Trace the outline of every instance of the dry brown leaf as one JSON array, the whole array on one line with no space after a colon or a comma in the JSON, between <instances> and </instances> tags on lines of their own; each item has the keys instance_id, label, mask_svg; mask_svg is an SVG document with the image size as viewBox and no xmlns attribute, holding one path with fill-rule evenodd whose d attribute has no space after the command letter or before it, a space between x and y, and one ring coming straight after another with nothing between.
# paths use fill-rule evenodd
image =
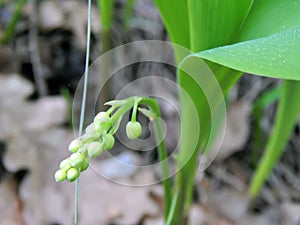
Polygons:
<instances>
[{"instance_id":1,"label":"dry brown leaf","mask_svg":"<svg viewBox=\"0 0 300 225\"><path fill-rule=\"evenodd\" d=\"M13 50L7 46L2 46L4 45L0 46L0 66L2 74L4 72L12 71L11 70L13 55ZM2 34L1 30L0 32L0 36Z\"/></svg>"},{"instance_id":2,"label":"dry brown leaf","mask_svg":"<svg viewBox=\"0 0 300 225\"><path fill-rule=\"evenodd\" d=\"M159 217L161 218L156 218L152 219L152 218L146 220L144 224L145 225L163 225L164 223L164 222L163 218Z\"/></svg>"},{"instance_id":3,"label":"dry brown leaf","mask_svg":"<svg viewBox=\"0 0 300 225\"><path fill-rule=\"evenodd\" d=\"M87 13L88 11L86 3L79 1L58 1L46 0L41 2L39 6L39 25L40 29L44 30L49 31L57 29L65 29L69 30L73 33L75 44L79 49L84 50L86 46L86 35ZM101 26L97 8L94 6L92 6L91 15L91 24L92 32L96 35L100 33Z\"/></svg>"},{"instance_id":4,"label":"dry brown leaf","mask_svg":"<svg viewBox=\"0 0 300 225\"><path fill-rule=\"evenodd\" d=\"M3 127L1 130L0 137L7 142L7 150L3 158L6 169L12 172L22 169L26 169L30 172L24 179L19 188L19 194L22 205L22 214L25 224L35 225L56 223L61 224L72 224L73 217L74 185L66 182L62 183L56 183L54 179L54 174L58 167L60 161L69 155L67 148L69 143L74 137L73 132L62 128L54 128L66 121L66 102L60 97L48 97L32 102L26 102L25 99L32 91L32 85L25 80L17 76L0 77L0 97L2 105L0 109L0 121ZM80 211L80 224L106 224L112 221L119 221L123 224L132 224L136 223L145 215L157 214L157 208L155 204L149 196L151 187L136 188L127 186L122 186L103 179L90 169L81 176L79 213ZM14 102L8 101L6 95L13 95ZM106 161L99 161L104 164L107 165ZM21 88L24 92L17 92ZM15 207L12 203L9 207ZM125 180L129 178L124 177Z\"/></svg>"},{"instance_id":5,"label":"dry brown leaf","mask_svg":"<svg viewBox=\"0 0 300 225\"><path fill-rule=\"evenodd\" d=\"M65 149L67 148L69 141L73 139L73 133L62 129L51 129L51 130L39 133L25 133L13 139L8 145L7 153L5 154L4 161L6 168L12 171L16 171L22 168L29 170L29 175L26 176L20 187L20 197L23 204L23 216L26 224L38 225L39 224L49 224L54 222L58 222L62 224L71 224L71 218L65 215L70 215L72 212L72 207L70 206L73 197L71 192L69 191L70 185L66 184L59 184L54 181L53 175L58 166L59 161L68 154Z\"/></svg>"},{"instance_id":6,"label":"dry brown leaf","mask_svg":"<svg viewBox=\"0 0 300 225\"><path fill-rule=\"evenodd\" d=\"M238 151L242 150L247 141L250 131L250 120L249 122L251 106L249 102L235 102L230 104L228 108L227 119L226 124L225 135L222 143L221 148L217 157L218 160L223 160L227 158L231 155Z\"/></svg>"},{"instance_id":7,"label":"dry brown leaf","mask_svg":"<svg viewBox=\"0 0 300 225\"><path fill-rule=\"evenodd\" d=\"M56 29L61 28L64 26L65 19L64 17L62 5L60 1L42 1L39 5L39 18L38 23L39 21L39 27L44 30L52 30Z\"/></svg>"},{"instance_id":8,"label":"dry brown leaf","mask_svg":"<svg viewBox=\"0 0 300 225\"><path fill-rule=\"evenodd\" d=\"M21 213L21 206L20 201L17 195L17 185L15 181L11 178L5 178L7 179L1 181L0 184L0 197L1 195L0 202L0 225L24 225L24 224Z\"/></svg>"},{"instance_id":9,"label":"dry brown leaf","mask_svg":"<svg viewBox=\"0 0 300 225\"><path fill-rule=\"evenodd\" d=\"M58 166L60 160L66 157L67 151L67 145L73 137L72 133L59 129L54 129L34 137L36 139L27 138L28 142L23 141L22 145L31 149L31 154L20 158L20 148L9 148L9 155L15 154L11 157L19 167L29 167L31 173L21 186L20 191L20 195L24 205L24 218L27 224L37 225L56 222L62 224L71 224L73 215L73 200L74 185L66 182L57 184L54 180L53 175ZM111 221L121 221L121 224L135 224L144 214L157 214L157 208L148 195L150 187L141 188L127 187L116 184L99 177L94 171L89 170L83 173L80 179L80 198L79 200L80 224L105 224Z\"/></svg>"},{"instance_id":10,"label":"dry brown leaf","mask_svg":"<svg viewBox=\"0 0 300 225\"><path fill-rule=\"evenodd\" d=\"M112 221L118 224L135 224L145 215L154 215L158 214L158 209L154 202L150 199L149 194L151 187L137 187L123 186L104 179L100 177L95 173L90 170L83 174L80 180L81 184L80 199L80 224L88 224L92 225L105 224Z\"/></svg>"},{"instance_id":11,"label":"dry brown leaf","mask_svg":"<svg viewBox=\"0 0 300 225\"><path fill-rule=\"evenodd\" d=\"M86 46L86 31L87 17L87 13L88 11L87 6L88 5L83 2L79 1L66 1L61 3L61 7L65 8L64 9L64 13L67 15L65 23L65 27L70 28L74 34L75 42L75 46L79 47L79 49L84 50ZM97 35L98 34L99 34L101 28L100 21L97 8L93 6L91 10L91 28L93 33Z\"/></svg>"},{"instance_id":12,"label":"dry brown leaf","mask_svg":"<svg viewBox=\"0 0 300 225\"><path fill-rule=\"evenodd\" d=\"M5 107L13 107L17 108L19 107L19 103L24 101L28 96L32 94L34 90L33 86L30 82L19 75L15 74L0 74L0 109L2 109Z\"/></svg>"},{"instance_id":13,"label":"dry brown leaf","mask_svg":"<svg viewBox=\"0 0 300 225\"><path fill-rule=\"evenodd\" d=\"M205 220L206 220L206 216L207 216L203 209L198 205L195 204L191 206L189 218L189 225L199 225L204 224Z\"/></svg>"},{"instance_id":14,"label":"dry brown leaf","mask_svg":"<svg viewBox=\"0 0 300 225\"><path fill-rule=\"evenodd\" d=\"M227 189L223 189L225 190L220 191L217 193L212 194L212 199L214 203L215 208L219 213L232 221L238 221L243 217L246 215L248 209L248 205L250 201L249 196L243 193L239 193L238 191Z\"/></svg>"}]
</instances>

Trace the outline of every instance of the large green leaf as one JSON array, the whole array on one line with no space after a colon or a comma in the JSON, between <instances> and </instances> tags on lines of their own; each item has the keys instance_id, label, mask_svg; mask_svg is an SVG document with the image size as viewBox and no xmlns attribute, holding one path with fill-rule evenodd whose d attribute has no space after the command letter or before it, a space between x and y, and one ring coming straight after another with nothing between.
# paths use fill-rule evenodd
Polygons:
<instances>
[{"instance_id":1,"label":"large green leaf","mask_svg":"<svg viewBox=\"0 0 300 225\"><path fill-rule=\"evenodd\" d=\"M300 27L298 27L266 37L217 48L200 52L196 54L197 56L233 69L253 74L261 75L276 78L298 80L300 80Z\"/></svg>"},{"instance_id":2,"label":"large green leaf","mask_svg":"<svg viewBox=\"0 0 300 225\"><path fill-rule=\"evenodd\" d=\"M190 21L190 25L191 51L199 51L231 43L236 39L237 35L247 16L252 6L253 0L221 0L203 0L199 1L192 0L188 0L188 9Z\"/></svg>"},{"instance_id":3,"label":"large green leaf","mask_svg":"<svg viewBox=\"0 0 300 225\"><path fill-rule=\"evenodd\" d=\"M238 70L249 73L278 78L300 80L300 66L298 63L300 59L300 33L299 29L300 23L300 1L287 1L283 0L275 2L270 0L264 1L256 1L240 35L240 40L258 39L243 42L198 53L197 56L201 57L216 63ZM268 141L266 152L263 157L255 174L250 186L250 195L256 196L267 175L283 150L284 144L287 141L291 131L290 127L295 123L295 116L287 116L280 112L283 110L279 108L279 114L276 117L275 123L280 124L280 121L286 121L288 129L282 129L282 124L274 127L273 133L280 133L282 138L277 138L273 135ZM294 108L293 104L286 103L300 98L299 85L295 87L293 82L286 82L283 88L291 91L288 98L282 97L280 100L280 106L284 105L286 112L297 113ZM225 89L226 83L222 82L230 79L230 75L223 73L218 78L223 89Z\"/></svg>"},{"instance_id":4,"label":"large green leaf","mask_svg":"<svg viewBox=\"0 0 300 225\"><path fill-rule=\"evenodd\" d=\"M173 0L172 2L164 0L154 0L155 3L159 11L166 28L168 32L170 38L172 42L182 46L188 49L190 49L189 25L189 21L187 5L187 1L185 0ZM169 4L172 3L171 5Z\"/></svg>"},{"instance_id":5,"label":"large green leaf","mask_svg":"<svg viewBox=\"0 0 300 225\"><path fill-rule=\"evenodd\" d=\"M300 0L281 0L277 1L273 0L256 0L239 38L240 41L264 37L293 28L300 27ZM289 138L291 130L284 128L291 126L295 123L295 118L292 116L288 116L281 112L284 105L284 111L288 112L295 113L295 109L293 104L286 104L299 99L300 99L299 86L297 83L295 87L293 82L284 82L283 89L283 93L287 92L284 90L291 90L290 94L284 96L291 96L287 97L281 96L278 113L276 116L275 124L281 124L281 121L286 121L287 126L282 129L280 125L275 125L272 132L279 134L280 138L278 138L273 135L269 138L266 151L259 165L258 169L255 173L250 185L250 193L253 197L257 195L267 175L283 150L284 144ZM299 53L294 51L288 53L290 57L283 60L289 60L293 58L293 53L297 53L294 55L295 59L299 58ZM285 71L281 68L282 75L279 77L290 77L289 70ZM293 72L297 80L298 79L296 73L299 73L299 67L295 67ZM293 40L297 42L296 44L299 48L299 37L298 40ZM281 48L280 44L277 48ZM285 44L289 44L286 41Z\"/></svg>"},{"instance_id":6,"label":"large green leaf","mask_svg":"<svg viewBox=\"0 0 300 225\"><path fill-rule=\"evenodd\" d=\"M256 0L240 34L239 41L248 40L254 39L271 35L282 31L300 26L300 0Z\"/></svg>"},{"instance_id":7,"label":"large green leaf","mask_svg":"<svg viewBox=\"0 0 300 225\"><path fill-rule=\"evenodd\" d=\"M176 182L179 192L178 202L175 209L174 224L183 224L183 218L180 216L182 211L187 210L191 200L194 176L197 166L197 156L201 146L205 145L211 126L211 105L207 98L209 92L213 91L217 82L214 76L204 62L201 63L196 57L189 57L179 68L189 70L189 75L181 71L178 72L178 82L180 86L180 102L182 117L180 152L178 156L179 162L186 162L177 176ZM240 1L238 0L226 0L222 1L216 0L187 0L188 12L189 19L188 19L190 43L190 49L194 52L224 44L232 43L249 12L253 1L249 0ZM201 127L201 131L198 135L195 131L195 121L191 116L194 106L197 111L197 116L200 121ZM222 70L222 66L214 64L209 64L210 68L215 74L233 71L228 69ZM202 89L209 86L212 88L207 91ZM181 29L177 25L175 29ZM215 79L209 82L209 78ZM202 76L199 75L202 70ZM186 92L187 96L182 93ZM196 147L194 144L196 139Z\"/></svg>"},{"instance_id":8,"label":"large green leaf","mask_svg":"<svg viewBox=\"0 0 300 225\"><path fill-rule=\"evenodd\" d=\"M282 77L295 79L300 68L294 63L299 56L295 49L299 47L299 30L290 28L300 27L299 0L256 0L253 5L251 1L185 0L168 1L164 0L154 0L158 7L170 37L173 42L195 51L201 52L185 58L181 63L181 67L189 68L189 63L199 60L199 64L206 66L201 59L205 59L217 78L224 93L232 86L240 74L237 70L273 77ZM197 79L203 75L199 70L198 76L190 77L183 72L179 71L178 80L181 90L182 129L183 133L179 158L185 158L193 149L189 149L189 142L192 138L194 124L189 117L189 111L192 107L187 104L182 94L186 90L196 107L201 126L201 131L198 146L205 141L205 135L201 135L210 129L209 114L209 107L203 91L197 85ZM179 192L174 217L174 224L181 224L185 222L181 215L188 207L191 194L192 179L196 169L196 153L177 176L176 183ZM254 38L258 39L247 42L240 41L249 40ZM226 46L233 43L240 42L242 43ZM213 47L216 49L202 51ZM183 58L177 56L177 60ZM219 48L216 46L224 46Z\"/></svg>"},{"instance_id":9,"label":"large green leaf","mask_svg":"<svg viewBox=\"0 0 300 225\"><path fill-rule=\"evenodd\" d=\"M254 0L225 0L221 1L217 0L204 0L198 1L192 0L188 0L188 6L189 16L191 51L198 52L202 50L233 43L239 35L240 30L244 23L248 15L253 4ZM231 85L235 82L240 75L240 73L211 62L206 62L219 81L224 92L226 92ZM203 105L200 102L199 105ZM183 83L184 79L182 79Z\"/></svg>"}]
</instances>

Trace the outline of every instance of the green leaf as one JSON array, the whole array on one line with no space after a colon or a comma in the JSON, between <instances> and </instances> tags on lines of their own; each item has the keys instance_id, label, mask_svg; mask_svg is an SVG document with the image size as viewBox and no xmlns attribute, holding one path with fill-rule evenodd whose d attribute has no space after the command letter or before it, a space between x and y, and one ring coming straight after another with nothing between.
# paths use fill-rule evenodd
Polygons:
<instances>
[{"instance_id":1,"label":"green leaf","mask_svg":"<svg viewBox=\"0 0 300 225\"><path fill-rule=\"evenodd\" d=\"M179 196L174 219L174 224L183 224L182 211L187 210L191 202L191 198L193 189L194 176L197 169L197 157L200 150L204 150L204 148L208 143L208 137L217 133L214 131L219 129L216 118L216 114L220 113L224 116L225 106L223 93L214 75L205 62L197 57L191 55L184 60L179 66L178 75L178 82L180 86L180 90L179 94L180 98L181 116L181 121L180 150L176 158L177 162L178 168L182 167L176 177L176 186L179 191Z\"/></svg>"},{"instance_id":2,"label":"green leaf","mask_svg":"<svg viewBox=\"0 0 300 225\"><path fill-rule=\"evenodd\" d=\"M294 62L299 61L299 30L294 28L300 26L299 11L299 0L257 0L252 5L253 1L244 1L188 0L177 0L172 2L164 0L154 0L158 7L170 37L173 42L195 51L199 51L213 47L228 45L238 41L251 40L249 41L205 51L186 57L180 64L180 69L184 67L189 68L190 63L198 62L200 67L197 66L193 69L198 69L197 76L188 77L183 71L178 71L178 82L181 88L180 93L180 99L182 118L182 131L180 151L178 155L179 163L191 156L190 160L176 176L176 186L179 192L174 217L174 224L181 224L185 221L182 216L188 207L193 183L193 176L196 170L196 161L197 151L192 152L194 148L191 143L197 142L197 150L206 140L206 133L211 127L208 101L206 91L198 86L197 79L202 79L204 74L210 74L206 70L205 64L201 58L206 62L214 73L213 77L217 78L224 93L228 91L240 75L240 71L281 78L297 78L299 71L299 66ZM201 121L201 132L199 137L195 131L195 125L191 118L192 111L198 115L197 119ZM175 50L178 64L183 57L178 57ZM205 81L208 87L210 82ZM212 85L211 92L215 90ZM189 98L193 102L188 102Z\"/></svg>"},{"instance_id":3,"label":"green leaf","mask_svg":"<svg viewBox=\"0 0 300 225\"><path fill-rule=\"evenodd\" d=\"M237 35L247 16L252 6L253 0L221 0L204 0L198 1L192 0L188 0L188 6L190 26L191 50L194 51L199 51L231 43L236 39Z\"/></svg>"},{"instance_id":4,"label":"green leaf","mask_svg":"<svg viewBox=\"0 0 300 225\"><path fill-rule=\"evenodd\" d=\"M101 28L103 32L107 32L110 30L112 22L113 3L113 0L98 0L98 4L99 12L101 16Z\"/></svg>"},{"instance_id":5,"label":"green leaf","mask_svg":"<svg viewBox=\"0 0 300 225\"><path fill-rule=\"evenodd\" d=\"M300 57L300 27L298 27L266 37L217 48L200 52L196 54L197 56L233 69L245 72L269 77L285 79L300 80L300 63L299 65Z\"/></svg>"},{"instance_id":6,"label":"green leaf","mask_svg":"<svg viewBox=\"0 0 300 225\"><path fill-rule=\"evenodd\" d=\"M267 144L265 152L252 180L250 186L250 194L253 198L257 195L264 181L274 165L280 156L284 149L285 145L289 138L294 125L299 115L300 111L300 106L299 102L300 96L300 82L294 81L285 80L283 81L279 104L274 126Z\"/></svg>"},{"instance_id":7,"label":"green leaf","mask_svg":"<svg viewBox=\"0 0 300 225\"><path fill-rule=\"evenodd\" d=\"M154 0L155 3L159 11L166 29L171 40L171 42L176 44L187 49L190 49L190 40L189 19L189 14L187 6L187 0L173 0L170 6L170 1L162 0ZM178 65L182 59L186 56L186 52L179 50L175 47L174 49L175 59Z\"/></svg>"},{"instance_id":8,"label":"green leaf","mask_svg":"<svg viewBox=\"0 0 300 225\"><path fill-rule=\"evenodd\" d=\"M259 38L267 36L286 30L300 26L300 0L256 0L240 34L239 41L241 41Z\"/></svg>"},{"instance_id":9,"label":"green leaf","mask_svg":"<svg viewBox=\"0 0 300 225\"><path fill-rule=\"evenodd\" d=\"M195 57L189 57L180 65L180 69L192 70L188 75L180 70L178 73L178 82L180 86L180 105L182 114L181 119L182 124L181 127L182 132L181 139L180 151L177 158L179 167L184 166L177 176L176 182L179 192L178 202L175 211L174 224L182 224L182 211L187 210L191 200L193 181L197 166L197 156L201 146L205 144L211 128L211 115L212 109L210 103L207 98L208 95L213 95L217 81L214 76L205 63ZM189 37L190 44L185 46L189 46L192 51L198 51L223 44L231 43L237 35L240 28L246 18L253 1L249 0L242 1L234 0L216 1L218 0L187 0L189 19L183 18L189 24L189 34L176 25L181 18L176 18L174 29L178 29L180 33ZM226 69L224 71L222 66L210 63L209 67L216 73L221 74L234 71ZM201 132L196 132L200 127L197 123L195 117L200 121L201 127ZM231 81L225 81L231 84L235 80L237 76L231 76ZM171 11L168 7L168 11L174 15L180 15L173 12L173 6ZM208 89L202 89L205 85ZM220 88L220 96L223 92ZM172 35L169 31L172 40ZM215 80L209 80L210 78Z\"/></svg>"},{"instance_id":10,"label":"green leaf","mask_svg":"<svg viewBox=\"0 0 300 225\"><path fill-rule=\"evenodd\" d=\"M109 102L104 103L104 105L115 106L121 106L126 103L126 100L110 100L112 101L107 101Z\"/></svg>"},{"instance_id":11,"label":"green leaf","mask_svg":"<svg viewBox=\"0 0 300 225\"><path fill-rule=\"evenodd\" d=\"M166 220L166 225L170 225L172 224L175 213L176 205L178 201L178 191L176 191L174 195L174 197L172 201L171 207L170 208L170 212L168 214L168 218Z\"/></svg>"},{"instance_id":12,"label":"green leaf","mask_svg":"<svg viewBox=\"0 0 300 225\"><path fill-rule=\"evenodd\" d=\"M155 3L159 11L166 28L168 32L170 38L172 42L182 46L189 49L190 45L189 30L189 22L187 5L187 1L185 0L174 0L172 1L172 5L170 5L170 1L162 0L154 0Z\"/></svg>"},{"instance_id":13,"label":"green leaf","mask_svg":"<svg viewBox=\"0 0 300 225\"><path fill-rule=\"evenodd\" d=\"M239 32L247 17L253 4L254 0L225 0L221 1L217 0L204 0L200 1L196 0L188 0L188 4L190 27L191 51L197 52L202 50L233 43L238 36ZM237 79L242 74L232 70L211 62L206 62L219 81L224 92L227 92L229 88Z\"/></svg>"},{"instance_id":14,"label":"green leaf","mask_svg":"<svg viewBox=\"0 0 300 225\"><path fill-rule=\"evenodd\" d=\"M299 59L299 29L296 28L300 26L299 1L279 0L281 1L267 0L257 0L252 8L248 18L247 18L243 27L237 40L252 40L247 42L243 42L233 45L218 48L202 52L196 55L208 60L207 63L209 64L220 84L225 94L239 76L240 75L229 69L230 68L241 71L266 76L289 79L300 79L299 71L300 71L298 63ZM219 68L211 62L223 65L229 68ZM260 38L262 39L253 40L255 38ZM262 184L263 179L259 180Z\"/></svg>"}]
</instances>

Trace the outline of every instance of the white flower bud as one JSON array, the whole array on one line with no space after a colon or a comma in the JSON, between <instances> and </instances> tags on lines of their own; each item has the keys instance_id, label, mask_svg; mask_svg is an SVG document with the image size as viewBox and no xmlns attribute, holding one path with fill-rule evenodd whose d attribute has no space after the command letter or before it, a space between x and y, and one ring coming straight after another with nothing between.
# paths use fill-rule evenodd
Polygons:
<instances>
[{"instance_id":1,"label":"white flower bud","mask_svg":"<svg viewBox=\"0 0 300 225\"><path fill-rule=\"evenodd\" d=\"M70 144L68 148L70 152L74 153L76 152L82 147L83 143L80 139L77 139L73 140Z\"/></svg>"}]
</instances>

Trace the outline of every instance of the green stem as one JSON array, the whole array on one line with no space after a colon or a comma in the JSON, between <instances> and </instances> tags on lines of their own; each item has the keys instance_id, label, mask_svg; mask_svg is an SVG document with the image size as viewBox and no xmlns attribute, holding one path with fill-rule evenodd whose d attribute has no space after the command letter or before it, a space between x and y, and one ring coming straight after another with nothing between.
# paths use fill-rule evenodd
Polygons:
<instances>
[{"instance_id":1,"label":"green stem","mask_svg":"<svg viewBox=\"0 0 300 225\"><path fill-rule=\"evenodd\" d=\"M112 19L113 4L113 0L98 0L98 7L101 18L101 25L102 31L109 31L111 27Z\"/></svg>"},{"instance_id":2,"label":"green stem","mask_svg":"<svg viewBox=\"0 0 300 225\"><path fill-rule=\"evenodd\" d=\"M211 111L206 109L209 107L205 94L200 90L192 95L194 103L197 107L197 102L201 102L204 104L197 108L198 117L201 125L200 133L198 138L198 142L195 149L189 149L192 147L189 143L191 136L189 133L194 131L195 122L190 119L190 107L182 93L180 99L182 118L182 132L180 150L177 163L179 168L181 168L176 175L175 188L178 189L178 198L174 217L172 225L182 225L187 224L188 218L188 214L192 199L194 179L197 169L197 159L199 151L201 151L201 146L207 143L207 134L209 134L211 126ZM218 70L214 70L224 96L230 88L241 74L240 72L219 68ZM180 78L179 83L183 90L191 90L190 84L185 76L184 82ZM221 103L222 99L218 99L213 103L217 106ZM214 87L209 88L213 94L214 92ZM227 75L231 72L230 76ZM225 77L229 77L226 80Z\"/></svg>"},{"instance_id":3,"label":"green stem","mask_svg":"<svg viewBox=\"0 0 300 225\"><path fill-rule=\"evenodd\" d=\"M131 121L134 122L136 122L137 111L139 102L139 100L136 100L134 104L134 107L133 108Z\"/></svg>"},{"instance_id":4,"label":"green stem","mask_svg":"<svg viewBox=\"0 0 300 225\"><path fill-rule=\"evenodd\" d=\"M176 191L174 195L174 197L171 205L170 210L168 214L168 216L166 220L166 225L171 225L173 221L175 213L177 201L178 201L178 191Z\"/></svg>"},{"instance_id":5,"label":"green stem","mask_svg":"<svg viewBox=\"0 0 300 225\"><path fill-rule=\"evenodd\" d=\"M133 114L136 114L137 109L139 104L142 104L148 107L151 112L149 118L150 121L153 122L154 128L155 137L157 142L158 147L158 152L162 174L162 180L164 192L164 212L165 220L167 219L171 204L171 186L169 173L167 159L167 153L164 141L163 140L163 129L162 124L160 119L160 111L157 102L153 99L145 97L134 96L129 98L125 99L123 104L120 107L111 117L111 125L118 121L120 117L121 117L133 107ZM132 118L135 119L137 118Z\"/></svg>"},{"instance_id":6,"label":"green stem","mask_svg":"<svg viewBox=\"0 0 300 225\"><path fill-rule=\"evenodd\" d=\"M112 115L111 120L112 124L114 123L129 110L133 107L135 100L134 102L134 97L129 97L131 98L126 99L126 103L124 104Z\"/></svg>"},{"instance_id":7,"label":"green stem","mask_svg":"<svg viewBox=\"0 0 300 225\"><path fill-rule=\"evenodd\" d=\"M86 38L87 41L86 46L85 67L84 79L84 83L82 97L79 126L78 130L79 136L81 136L83 128L85 113L87 94L88 85L89 69L90 49L91 29L91 9L92 1L88 0L88 20ZM75 197L74 206L74 225L78 225L78 219L79 211L78 213L79 207L78 209L79 203L78 204L79 194L79 179L77 178L75 182L75 186L74 199Z\"/></svg>"},{"instance_id":8,"label":"green stem","mask_svg":"<svg viewBox=\"0 0 300 225\"><path fill-rule=\"evenodd\" d=\"M164 195L164 214L165 222L168 217L168 216L170 209L172 197L171 194L172 192L170 179L167 160L167 153L164 141L160 141L163 140L162 125L160 120L154 118L150 118L151 121L153 121L156 140L158 141L158 153L161 167L163 183ZM157 102L153 99L147 98L143 98L140 103L145 105L149 107L150 110L154 113L157 118L160 118L160 113L159 108Z\"/></svg>"}]
</instances>

